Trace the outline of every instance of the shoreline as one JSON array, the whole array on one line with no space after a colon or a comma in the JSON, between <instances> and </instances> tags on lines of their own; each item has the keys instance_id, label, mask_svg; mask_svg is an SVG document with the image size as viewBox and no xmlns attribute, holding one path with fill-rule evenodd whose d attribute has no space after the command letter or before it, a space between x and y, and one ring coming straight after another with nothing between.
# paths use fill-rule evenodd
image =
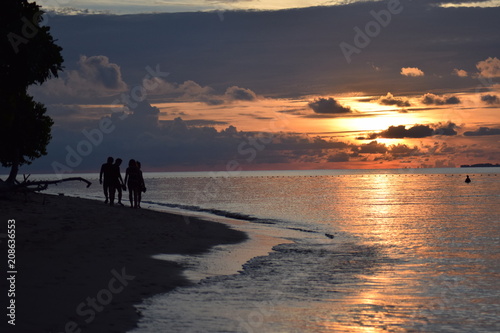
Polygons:
<instances>
[{"instance_id":1,"label":"shoreline","mask_svg":"<svg viewBox=\"0 0 500 333\"><path fill-rule=\"evenodd\" d=\"M134 306L155 295L168 292L176 288L193 284L183 273L186 267L176 262L154 259L154 255L162 254L183 255L198 255L207 253L216 245L241 244L250 238L245 232L235 230L225 224L191 217L188 222L180 215L144 209L131 209L127 207L111 207L95 200L43 194L29 194L25 203L24 195L15 195L12 200L0 199L0 209L2 217L2 233L7 233L7 221L15 218L16 240L16 326L7 325L6 315L0 327L7 327L9 332L125 332L134 329L141 316ZM7 306L7 297L2 297L2 305ZM7 250L4 241L1 247L6 256ZM2 278L2 289L7 286ZM4 263L2 267L3 273L7 271Z\"/></svg>"}]
</instances>

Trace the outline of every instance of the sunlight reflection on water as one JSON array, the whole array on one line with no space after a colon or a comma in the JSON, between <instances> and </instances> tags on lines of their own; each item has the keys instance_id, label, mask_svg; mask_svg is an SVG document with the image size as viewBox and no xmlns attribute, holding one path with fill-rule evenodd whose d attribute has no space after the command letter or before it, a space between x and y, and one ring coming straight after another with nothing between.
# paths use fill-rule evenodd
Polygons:
<instances>
[{"instance_id":1,"label":"sunlight reflection on water","mask_svg":"<svg viewBox=\"0 0 500 333\"><path fill-rule=\"evenodd\" d=\"M254 223L263 223L274 236L284 235L294 243L278 245L270 255L252 259L238 275L214 276L190 288L183 288L148 301L140 307L144 318L135 332L167 331L174 332L331 332L500 332L500 205L500 176L494 173L470 174L473 182L464 184L465 169L462 174L414 172L323 173L289 174L270 173L266 176L248 176L232 177L211 185L211 194L195 199L212 182L210 177L159 177L148 181L147 202L197 206L208 212L215 209L255 217ZM294 237L282 231L295 229ZM333 239L325 238L325 233L334 235Z\"/></svg>"}]
</instances>

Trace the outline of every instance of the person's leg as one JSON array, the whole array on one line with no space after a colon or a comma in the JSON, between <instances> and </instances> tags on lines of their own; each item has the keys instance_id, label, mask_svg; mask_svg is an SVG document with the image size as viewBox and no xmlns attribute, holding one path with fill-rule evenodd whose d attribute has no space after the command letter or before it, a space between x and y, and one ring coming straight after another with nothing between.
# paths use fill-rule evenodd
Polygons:
<instances>
[{"instance_id":1,"label":"person's leg","mask_svg":"<svg viewBox=\"0 0 500 333\"><path fill-rule=\"evenodd\" d=\"M104 182L103 185L103 190L105 198L105 204L109 203L108 202L108 200L109 194L108 196L109 188L109 184L106 182Z\"/></svg>"},{"instance_id":2,"label":"person's leg","mask_svg":"<svg viewBox=\"0 0 500 333\"><path fill-rule=\"evenodd\" d=\"M114 204L115 193L116 189L114 185L110 186L109 187L109 191L110 205L113 206Z\"/></svg>"},{"instance_id":3,"label":"person's leg","mask_svg":"<svg viewBox=\"0 0 500 333\"><path fill-rule=\"evenodd\" d=\"M135 189L134 194L134 208L138 208L138 189Z\"/></svg>"},{"instance_id":4,"label":"person's leg","mask_svg":"<svg viewBox=\"0 0 500 333\"><path fill-rule=\"evenodd\" d=\"M117 185L116 189L117 191L118 202L117 203L121 205L123 205L121 201L122 199L122 185Z\"/></svg>"},{"instance_id":5,"label":"person's leg","mask_svg":"<svg viewBox=\"0 0 500 333\"><path fill-rule=\"evenodd\" d=\"M128 186L129 198L130 204L132 208L134 207L133 202L133 190L130 186L130 185Z\"/></svg>"}]
</instances>

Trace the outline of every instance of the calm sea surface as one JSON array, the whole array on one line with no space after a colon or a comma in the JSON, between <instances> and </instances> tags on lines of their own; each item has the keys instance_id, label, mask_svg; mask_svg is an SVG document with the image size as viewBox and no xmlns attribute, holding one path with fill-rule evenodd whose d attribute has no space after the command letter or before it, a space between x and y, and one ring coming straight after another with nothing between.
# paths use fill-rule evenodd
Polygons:
<instances>
[{"instance_id":1,"label":"calm sea surface","mask_svg":"<svg viewBox=\"0 0 500 333\"><path fill-rule=\"evenodd\" d=\"M208 273L211 258L193 260L177 258L196 271L205 271L192 287L181 288L146 301L139 307L144 317L134 333L151 332L500 332L500 168L481 168L477 169L432 169L404 170L243 172L230 175L223 173L166 173L146 174L147 191L144 195L142 207L173 210L186 210L212 216L226 216L240 222L245 230L274 238L274 247L253 258L249 257L236 269ZM50 188L50 192L93 198L103 198L95 175L85 175L96 184L87 190L83 184L68 184ZM237 245L214 249L223 257L236 250ZM472 184L464 183L466 173L471 176Z\"/></svg>"}]
</instances>

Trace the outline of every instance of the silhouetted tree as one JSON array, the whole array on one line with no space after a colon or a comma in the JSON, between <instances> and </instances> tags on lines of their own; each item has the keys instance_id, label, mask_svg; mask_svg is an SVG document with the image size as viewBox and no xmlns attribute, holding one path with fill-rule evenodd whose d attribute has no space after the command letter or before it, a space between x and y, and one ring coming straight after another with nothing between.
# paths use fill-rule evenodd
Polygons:
<instances>
[{"instance_id":1,"label":"silhouetted tree","mask_svg":"<svg viewBox=\"0 0 500 333\"><path fill-rule=\"evenodd\" d=\"M45 115L46 109L43 104L35 102L31 96L25 94L8 96L9 99L1 101L2 108L0 112L0 129L0 161L4 167L11 167L11 171L7 182L13 182L17 175L19 166L31 163L31 161L46 154L46 148L51 138L50 132L53 122L51 118Z\"/></svg>"},{"instance_id":2,"label":"silhouetted tree","mask_svg":"<svg viewBox=\"0 0 500 333\"><path fill-rule=\"evenodd\" d=\"M61 53L62 48L57 45L50 33L50 27L41 25L43 12L35 2L31 3L26 0L5 0L0 11L0 158L0 163L5 167L11 167L11 172L6 182L14 182L20 166L29 162L46 154L46 147L51 138L52 119L45 115L46 109L43 104L35 102L27 93L28 87L33 84L40 84L52 77L58 77L58 71L62 70L63 59Z\"/></svg>"}]
</instances>

